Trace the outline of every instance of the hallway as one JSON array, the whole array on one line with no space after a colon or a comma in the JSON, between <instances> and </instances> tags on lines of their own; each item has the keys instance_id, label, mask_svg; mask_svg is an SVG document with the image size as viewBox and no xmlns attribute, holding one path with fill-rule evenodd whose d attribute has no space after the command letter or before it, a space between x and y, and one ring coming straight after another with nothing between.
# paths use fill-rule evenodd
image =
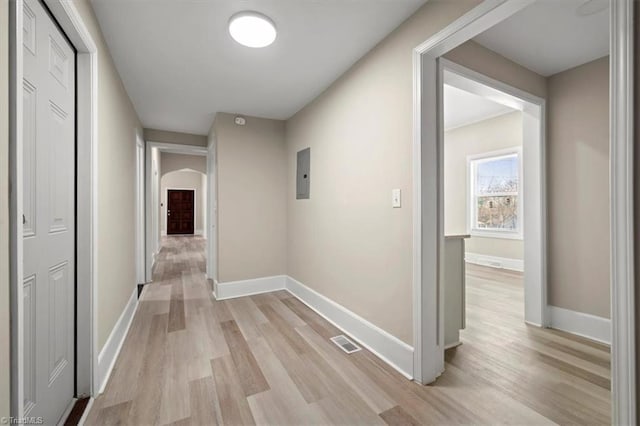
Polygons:
<instances>
[{"instance_id":1,"label":"hallway","mask_svg":"<svg viewBox=\"0 0 640 426\"><path fill-rule=\"evenodd\" d=\"M600 348L553 331L530 328L521 324L509 330L496 322L496 315L487 315L487 309L470 297L470 328L462 334L465 344L456 351L449 351L447 371L434 386L423 387L407 380L365 349L348 356L327 340L340 332L288 293L280 292L223 301L214 301L204 276L204 239L199 237L166 237L152 283L144 288L136 314L105 392L96 400L86 421L86 425L109 424L270 424L274 425L323 424L412 424L513 423L524 424L608 422L606 379L593 383L597 375L555 359L554 354L563 354L563 359L582 359L581 365L593 365L592 370L605 372L608 354ZM488 293L495 312L504 313L497 285L486 279L481 269L470 283L471 293ZM481 320L501 331L502 344L476 326ZM513 286L505 294L518 298L518 291Z\"/></svg>"}]
</instances>

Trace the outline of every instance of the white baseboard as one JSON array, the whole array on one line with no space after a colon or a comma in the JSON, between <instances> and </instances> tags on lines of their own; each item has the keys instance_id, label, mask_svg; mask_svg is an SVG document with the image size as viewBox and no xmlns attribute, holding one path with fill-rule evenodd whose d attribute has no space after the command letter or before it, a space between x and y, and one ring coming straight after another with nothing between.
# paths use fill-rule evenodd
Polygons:
<instances>
[{"instance_id":1,"label":"white baseboard","mask_svg":"<svg viewBox=\"0 0 640 426\"><path fill-rule=\"evenodd\" d=\"M222 300L246 296L275 291L281 290L285 289L286 283L286 275L278 275L280 276L275 276L238 281L224 282L214 281L214 295L217 300Z\"/></svg>"},{"instance_id":2,"label":"white baseboard","mask_svg":"<svg viewBox=\"0 0 640 426\"><path fill-rule=\"evenodd\" d=\"M611 344L611 320L593 315L570 310L554 306L548 305L548 312L550 327L577 335L609 345Z\"/></svg>"},{"instance_id":3,"label":"white baseboard","mask_svg":"<svg viewBox=\"0 0 640 426\"><path fill-rule=\"evenodd\" d=\"M111 332L104 346L100 352L98 358L98 383L99 393L102 394L107 383L121 349L137 308L138 304L138 290L136 285L128 302Z\"/></svg>"},{"instance_id":4,"label":"white baseboard","mask_svg":"<svg viewBox=\"0 0 640 426\"><path fill-rule=\"evenodd\" d=\"M413 347L405 343L344 307L313 290L289 276L282 275L272 277L221 283L214 280L214 297L218 300L222 300L281 290L286 290L329 322L350 336L367 349L409 379L413 379Z\"/></svg>"},{"instance_id":5,"label":"white baseboard","mask_svg":"<svg viewBox=\"0 0 640 426\"><path fill-rule=\"evenodd\" d=\"M520 259L507 258L473 253L468 252L464 254L466 262L484 266L485 266L522 272L524 271L524 261Z\"/></svg>"},{"instance_id":6,"label":"white baseboard","mask_svg":"<svg viewBox=\"0 0 640 426\"><path fill-rule=\"evenodd\" d=\"M293 295L332 324L352 337L371 352L409 379L413 379L413 347L409 345L349 310L290 277L287 277L286 289Z\"/></svg>"}]
</instances>

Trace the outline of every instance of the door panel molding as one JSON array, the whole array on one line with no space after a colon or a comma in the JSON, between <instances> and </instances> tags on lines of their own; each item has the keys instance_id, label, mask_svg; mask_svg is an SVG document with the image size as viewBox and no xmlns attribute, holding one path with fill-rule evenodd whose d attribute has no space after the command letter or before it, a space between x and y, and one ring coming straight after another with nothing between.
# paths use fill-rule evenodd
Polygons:
<instances>
[{"instance_id":1,"label":"door panel molding","mask_svg":"<svg viewBox=\"0 0 640 426\"><path fill-rule=\"evenodd\" d=\"M182 235L189 234L196 235L196 213L197 209L196 190L195 188L171 188L167 187L166 190L166 234L169 235ZM191 204L191 226L188 230L192 232L169 232L169 223L171 220L175 220L175 216L173 217L170 216L171 212L170 203L171 205L170 191L181 192L190 192L192 197Z\"/></svg>"}]
</instances>

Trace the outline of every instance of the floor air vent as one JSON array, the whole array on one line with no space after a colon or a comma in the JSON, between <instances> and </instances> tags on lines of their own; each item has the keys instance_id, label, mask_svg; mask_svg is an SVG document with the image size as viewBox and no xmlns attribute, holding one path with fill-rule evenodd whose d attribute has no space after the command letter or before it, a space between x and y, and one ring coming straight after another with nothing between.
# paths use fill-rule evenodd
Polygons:
<instances>
[{"instance_id":1,"label":"floor air vent","mask_svg":"<svg viewBox=\"0 0 640 426\"><path fill-rule=\"evenodd\" d=\"M353 342L343 335L339 335L331 338L330 340L348 354L359 351L362 349Z\"/></svg>"}]
</instances>

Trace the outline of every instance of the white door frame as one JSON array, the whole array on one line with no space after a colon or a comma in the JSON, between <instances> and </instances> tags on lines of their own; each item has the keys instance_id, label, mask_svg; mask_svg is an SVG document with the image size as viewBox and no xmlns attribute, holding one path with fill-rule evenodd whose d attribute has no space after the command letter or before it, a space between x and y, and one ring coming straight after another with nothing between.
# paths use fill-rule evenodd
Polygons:
<instances>
[{"instance_id":1,"label":"white door frame","mask_svg":"<svg viewBox=\"0 0 640 426\"><path fill-rule=\"evenodd\" d=\"M443 293L440 289L444 244L443 221L442 118L441 70L438 66L438 57L488 29L531 4L535 0L486 0L414 49L414 141L413 145L414 167L414 261L413 282L414 314L414 379L424 383L431 383L444 371L443 312ZM611 251L612 355L612 419L614 424L636 424L635 329L634 295L633 192L633 0L618 0L611 3L610 94Z\"/></svg>"},{"instance_id":2,"label":"white door frame","mask_svg":"<svg viewBox=\"0 0 640 426\"><path fill-rule=\"evenodd\" d=\"M439 58L440 73L447 71L449 83L458 88L483 97L489 97L493 101L521 111L523 118L523 131L521 171L521 178L523 199L521 205L527 208L519 210L523 221L524 265L524 318L526 323L543 327L549 325L547 310L547 267L546 244L547 236L546 215L546 166L545 145L546 125L545 121L546 109L546 100L539 97L489 77L443 58ZM441 138L440 143L445 144ZM444 83L445 77L440 83Z\"/></svg>"},{"instance_id":3,"label":"white door frame","mask_svg":"<svg viewBox=\"0 0 640 426\"><path fill-rule=\"evenodd\" d=\"M206 261L207 265L206 270L207 278L215 282L218 277L217 273L218 269L217 264L217 243L218 239L217 222L217 161L217 152L216 137L212 128L208 138L208 144L207 149L208 153L207 160L207 213L205 226L206 226L205 232L207 240L207 256Z\"/></svg>"},{"instance_id":4,"label":"white door frame","mask_svg":"<svg viewBox=\"0 0 640 426\"><path fill-rule=\"evenodd\" d=\"M97 395L97 323L95 319L96 308L98 227L97 204L98 197L97 174L97 134L98 54L96 45L74 4L66 1L43 0L77 51L77 174L86 178L77 180L77 200L79 207L76 212L77 228L76 240L77 250L76 292L77 296L76 319L77 334L76 353L76 396ZM11 197L10 202L10 243L11 335L11 415L22 419L24 414L23 359L24 344L23 337L23 249L22 238L23 172L22 168L23 154L23 89L23 0L9 1L10 13L10 160Z\"/></svg>"},{"instance_id":5,"label":"white door frame","mask_svg":"<svg viewBox=\"0 0 640 426\"><path fill-rule=\"evenodd\" d=\"M154 240L154 231L152 228L154 212L157 212L159 217L158 206L152 207L153 191L152 160L152 150L157 149L161 152L189 155L195 155L208 157L208 151L207 147L192 145L186 145L149 141L145 141L146 149L145 155L146 159L145 167L146 189L145 187L146 224L145 228L146 236L146 249L145 264L146 282L153 282L152 271L155 260L155 254L154 249L158 242ZM157 177L158 185L158 197L162 188L160 186L161 174ZM207 218L211 218L211 214L207 208L206 214ZM207 262L207 268L209 268L209 256L206 256ZM156 236L160 237L160 231L158 228ZM211 234L207 233L208 237Z\"/></svg>"},{"instance_id":6,"label":"white door frame","mask_svg":"<svg viewBox=\"0 0 640 426\"><path fill-rule=\"evenodd\" d=\"M136 278L137 284L145 283L145 225L145 205L144 201L145 185L145 159L144 140L140 131L136 131L136 166L135 199L134 201L136 208Z\"/></svg>"}]
</instances>

